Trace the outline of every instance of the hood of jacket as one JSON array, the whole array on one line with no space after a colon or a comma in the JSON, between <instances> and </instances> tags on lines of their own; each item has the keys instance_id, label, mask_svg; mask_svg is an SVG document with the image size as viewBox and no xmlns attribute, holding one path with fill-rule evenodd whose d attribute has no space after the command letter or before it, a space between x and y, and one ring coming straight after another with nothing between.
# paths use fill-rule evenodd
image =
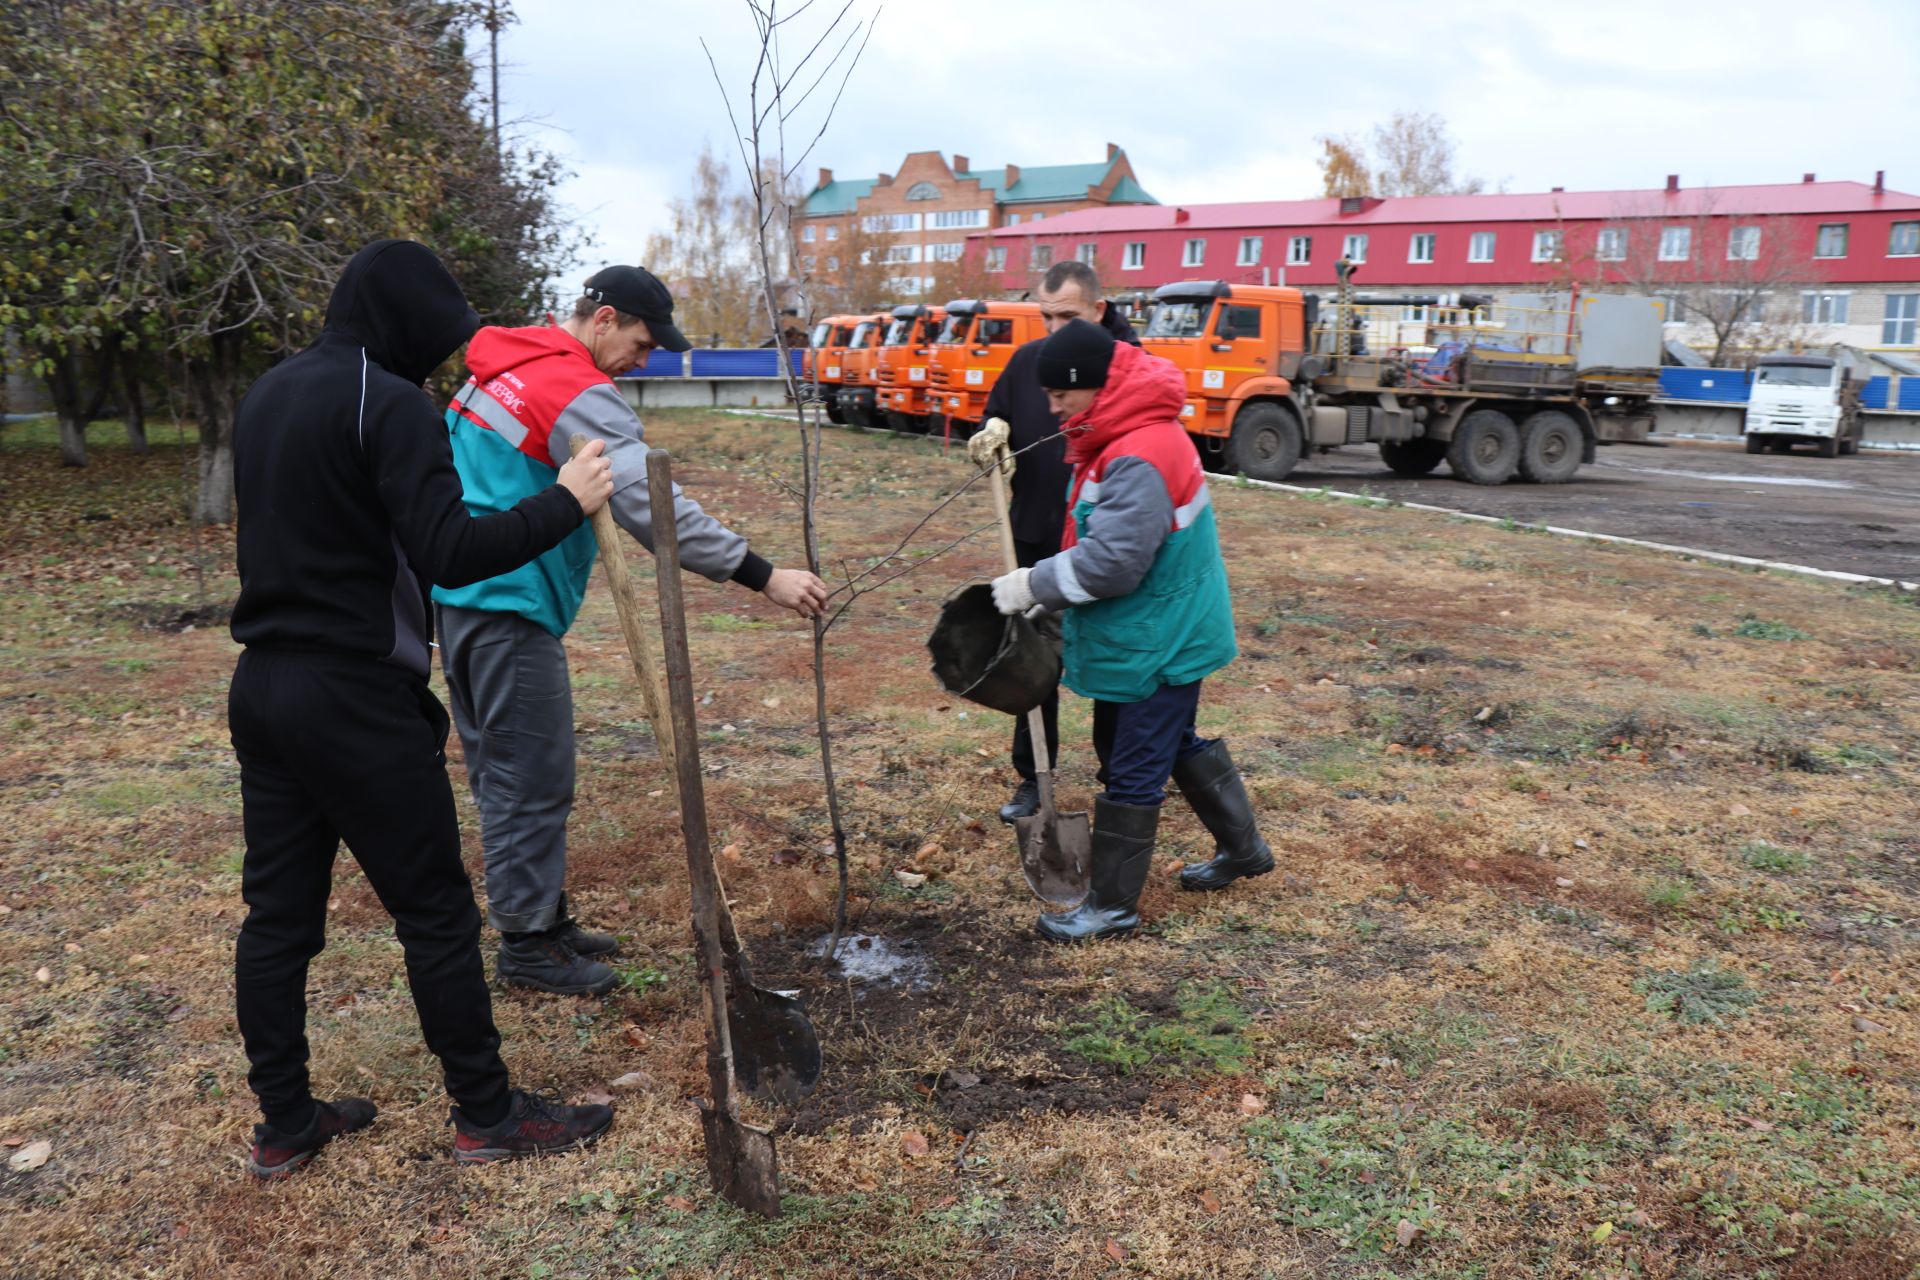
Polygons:
<instances>
[{"instance_id":1,"label":"hood of jacket","mask_svg":"<svg viewBox=\"0 0 1920 1280\"><path fill-rule=\"evenodd\" d=\"M1163 358L1148 353L1138 346L1116 343L1106 383L1088 409L1065 424L1068 437L1067 461L1074 466L1095 458L1120 436L1155 423L1178 422L1186 399L1186 381L1179 368Z\"/></svg>"},{"instance_id":2,"label":"hood of jacket","mask_svg":"<svg viewBox=\"0 0 1920 1280\"><path fill-rule=\"evenodd\" d=\"M481 322L454 279L430 248L411 240L380 240L367 245L351 258L330 296L324 327L363 346L370 361L413 384L420 384L474 334Z\"/></svg>"},{"instance_id":3,"label":"hood of jacket","mask_svg":"<svg viewBox=\"0 0 1920 1280\"><path fill-rule=\"evenodd\" d=\"M512 328L492 326L483 327L472 338L466 354L466 365L476 381L483 385L500 374L542 360L560 360L579 363L576 376L594 381L611 381L595 367L585 346L556 324Z\"/></svg>"}]
</instances>

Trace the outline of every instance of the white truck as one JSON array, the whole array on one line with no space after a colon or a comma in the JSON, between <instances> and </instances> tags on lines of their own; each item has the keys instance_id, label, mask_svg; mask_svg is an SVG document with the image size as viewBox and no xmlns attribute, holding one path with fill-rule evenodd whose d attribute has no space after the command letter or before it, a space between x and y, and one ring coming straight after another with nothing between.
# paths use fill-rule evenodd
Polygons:
<instances>
[{"instance_id":1,"label":"white truck","mask_svg":"<svg viewBox=\"0 0 1920 1280\"><path fill-rule=\"evenodd\" d=\"M1783 354L1761 357L1756 367L1743 426L1746 452L1755 455L1769 450L1787 454L1796 443L1813 444L1820 457L1829 458L1858 451L1862 429L1860 412L1861 364L1845 355Z\"/></svg>"}]
</instances>

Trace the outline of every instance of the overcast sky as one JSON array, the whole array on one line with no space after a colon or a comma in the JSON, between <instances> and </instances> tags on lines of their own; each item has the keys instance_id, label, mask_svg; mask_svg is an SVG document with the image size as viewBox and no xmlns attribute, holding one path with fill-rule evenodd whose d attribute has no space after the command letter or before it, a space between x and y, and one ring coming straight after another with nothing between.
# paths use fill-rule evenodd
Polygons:
<instances>
[{"instance_id":1,"label":"overcast sky","mask_svg":"<svg viewBox=\"0 0 1920 1280\"><path fill-rule=\"evenodd\" d=\"M1401 108L1441 113L1458 143L1458 170L1510 190L1655 188L1676 171L1685 185L1796 182L1803 173L1868 182L1883 168L1891 188L1920 193L1919 0L1471 0L1374 0L1358 5L1182 0L971 0L967 3L853 0L852 17L877 17L871 41L804 173L825 166L850 179L894 171L909 150L966 154L977 168L1098 161L1110 140L1126 148L1141 184L1164 204L1296 198L1318 194L1317 135L1362 132ZM685 192L702 142L732 146L725 110L699 41L712 46L729 92L744 93L758 44L743 0L514 0L519 22L501 38L503 116L519 138L559 155L573 173L560 199L597 241L589 262L638 261L647 235L668 225L667 201ZM846 0L818 0L787 27L792 62ZM825 90L802 106L794 123L810 136L820 125Z\"/></svg>"}]
</instances>

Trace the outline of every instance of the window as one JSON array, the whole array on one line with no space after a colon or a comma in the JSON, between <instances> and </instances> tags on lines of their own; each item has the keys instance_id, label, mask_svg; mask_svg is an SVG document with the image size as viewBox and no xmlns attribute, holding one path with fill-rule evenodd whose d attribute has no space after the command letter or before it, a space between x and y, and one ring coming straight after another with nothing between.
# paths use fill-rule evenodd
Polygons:
<instances>
[{"instance_id":1,"label":"window","mask_svg":"<svg viewBox=\"0 0 1920 1280\"><path fill-rule=\"evenodd\" d=\"M974 340L979 346L1011 343L1013 333L1013 320L1008 318L981 317Z\"/></svg>"},{"instance_id":2,"label":"window","mask_svg":"<svg viewBox=\"0 0 1920 1280\"><path fill-rule=\"evenodd\" d=\"M928 246L928 260L938 262L950 262L959 260L964 254L965 246L964 242L945 242Z\"/></svg>"},{"instance_id":3,"label":"window","mask_svg":"<svg viewBox=\"0 0 1920 1280\"><path fill-rule=\"evenodd\" d=\"M1727 253L1727 259L1733 261L1754 261L1759 258L1761 237L1761 228L1754 226L1736 226L1730 230Z\"/></svg>"},{"instance_id":4,"label":"window","mask_svg":"<svg viewBox=\"0 0 1920 1280\"><path fill-rule=\"evenodd\" d=\"M829 271L838 271L840 264L840 259L836 256L828 256L826 259L826 266Z\"/></svg>"},{"instance_id":5,"label":"window","mask_svg":"<svg viewBox=\"0 0 1920 1280\"><path fill-rule=\"evenodd\" d=\"M1003 246L989 248L986 252L986 269L991 272L1004 272L1006 268L1007 249Z\"/></svg>"},{"instance_id":6,"label":"window","mask_svg":"<svg viewBox=\"0 0 1920 1280\"><path fill-rule=\"evenodd\" d=\"M1051 245L1040 244L1033 247L1031 251L1031 267L1035 270L1044 270L1051 266L1053 259L1053 249Z\"/></svg>"},{"instance_id":7,"label":"window","mask_svg":"<svg viewBox=\"0 0 1920 1280\"><path fill-rule=\"evenodd\" d=\"M1018 225L1021 221L1021 215L1017 213L1012 213L1007 216L1006 225L1012 226Z\"/></svg>"},{"instance_id":8,"label":"window","mask_svg":"<svg viewBox=\"0 0 1920 1280\"><path fill-rule=\"evenodd\" d=\"M804 255L802 259L803 268L808 271L814 270L816 261L815 257L811 255Z\"/></svg>"},{"instance_id":9,"label":"window","mask_svg":"<svg viewBox=\"0 0 1920 1280\"><path fill-rule=\"evenodd\" d=\"M1894 222L1891 227L1888 252L1890 256L1911 256L1920 255L1920 221Z\"/></svg>"},{"instance_id":10,"label":"window","mask_svg":"<svg viewBox=\"0 0 1920 1280\"><path fill-rule=\"evenodd\" d=\"M1408 263L1433 263L1436 237L1431 233L1416 233L1410 239L1409 254Z\"/></svg>"},{"instance_id":11,"label":"window","mask_svg":"<svg viewBox=\"0 0 1920 1280\"><path fill-rule=\"evenodd\" d=\"M990 222L989 210L983 209L949 210L937 211L928 215L930 227L934 229L946 229L968 227L987 227Z\"/></svg>"},{"instance_id":12,"label":"window","mask_svg":"<svg viewBox=\"0 0 1920 1280\"><path fill-rule=\"evenodd\" d=\"M1261 309L1256 306L1237 306L1227 305L1221 307L1216 327L1216 335L1225 341L1230 336L1235 339L1258 339L1261 332Z\"/></svg>"},{"instance_id":13,"label":"window","mask_svg":"<svg viewBox=\"0 0 1920 1280\"><path fill-rule=\"evenodd\" d=\"M1813 324L1847 325L1850 308L1850 293L1808 291L1802 293L1803 305L1803 322Z\"/></svg>"},{"instance_id":14,"label":"window","mask_svg":"<svg viewBox=\"0 0 1920 1280\"><path fill-rule=\"evenodd\" d=\"M1625 228L1612 227L1602 229L1598 232L1596 244L1596 257L1599 261L1612 262L1625 261L1627 254L1627 232Z\"/></svg>"},{"instance_id":15,"label":"window","mask_svg":"<svg viewBox=\"0 0 1920 1280\"><path fill-rule=\"evenodd\" d=\"M1533 238L1532 260L1537 263L1558 261L1562 258L1563 242L1563 232L1557 229L1536 231Z\"/></svg>"},{"instance_id":16,"label":"window","mask_svg":"<svg viewBox=\"0 0 1920 1280\"><path fill-rule=\"evenodd\" d=\"M1662 228L1658 249L1658 258L1662 261L1685 261L1691 258L1691 228L1683 226L1677 227L1670 226Z\"/></svg>"},{"instance_id":17,"label":"window","mask_svg":"<svg viewBox=\"0 0 1920 1280\"><path fill-rule=\"evenodd\" d=\"M1916 345L1917 331L1920 327L1920 293L1891 294L1886 297L1886 310L1881 341L1885 345Z\"/></svg>"},{"instance_id":18,"label":"window","mask_svg":"<svg viewBox=\"0 0 1920 1280\"><path fill-rule=\"evenodd\" d=\"M920 215L916 213L870 215L863 218L863 228L868 232L892 232L915 231L920 229Z\"/></svg>"},{"instance_id":19,"label":"window","mask_svg":"<svg viewBox=\"0 0 1920 1280\"><path fill-rule=\"evenodd\" d=\"M1815 254L1816 258L1843 258L1847 256L1849 223L1821 224L1818 230Z\"/></svg>"},{"instance_id":20,"label":"window","mask_svg":"<svg viewBox=\"0 0 1920 1280\"><path fill-rule=\"evenodd\" d=\"M1687 316L1687 309L1684 294L1658 294L1657 296L1665 305L1664 324L1678 324L1685 323Z\"/></svg>"},{"instance_id":21,"label":"window","mask_svg":"<svg viewBox=\"0 0 1920 1280\"><path fill-rule=\"evenodd\" d=\"M811 243L815 241L816 231L815 227L811 224L804 226L801 237L803 242Z\"/></svg>"},{"instance_id":22,"label":"window","mask_svg":"<svg viewBox=\"0 0 1920 1280\"><path fill-rule=\"evenodd\" d=\"M1310 263L1312 238L1308 236L1294 236L1289 239L1288 265L1306 265Z\"/></svg>"},{"instance_id":23,"label":"window","mask_svg":"<svg viewBox=\"0 0 1920 1280\"><path fill-rule=\"evenodd\" d=\"M1206 241L1202 239L1190 239L1185 241L1182 261L1182 265L1189 267L1204 265Z\"/></svg>"},{"instance_id":24,"label":"window","mask_svg":"<svg viewBox=\"0 0 1920 1280\"><path fill-rule=\"evenodd\" d=\"M1354 263L1363 263L1367 260L1368 235L1361 233L1347 234L1344 240L1343 255Z\"/></svg>"},{"instance_id":25,"label":"window","mask_svg":"<svg viewBox=\"0 0 1920 1280\"><path fill-rule=\"evenodd\" d=\"M1468 261L1475 263L1488 263L1493 262L1496 244L1496 232L1474 232L1470 239Z\"/></svg>"},{"instance_id":26,"label":"window","mask_svg":"<svg viewBox=\"0 0 1920 1280\"><path fill-rule=\"evenodd\" d=\"M1078 246L1076 256L1081 263L1090 265L1095 262L1097 254L1097 244L1093 242L1081 242Z\"/></svg>"},{"instance_id":27,"label":"window","mask_svg":"<svg viewBox=\"0 0 1920 1280\"><path fill-rule=\"evenodd\" d=\"M887 248L880 260L887 263L910 263L920 261L920 249L918 245L896 245Z\"/></svg>"},{"instance_id":28,"label":"window","mask_svg":"<svg viewBox=\"0 0 1920 1280\"><path fill-rule=\"evenodd\" d=\"M1411 304L1403 307L1401 317L1404 322L1411 323L1427 323L1431 318L1431 307L1427 304Z\"/></svg>"},{"instance_id":29,"label":"window","mask_svg":"<svg viewBox=\"0 0 1920 1280\"><path fill-rule=\"evenodd\" d=\"M1212 303L1192 300L1161 302L1153 310L1144 337L1190 338L1199 336L1203 331Z\"/></svg>"},{"instance_id":30,"label":"window","mask_svg":"<svg viewBox=\"0 0 1920 1280\"><path fill-rule=\"evenodd\" d=\"M1123 268L1129 270L1138 270L1144 268L1145 242L1127 242L1124 252Z\"/></svg>"},{"instance_id":31,"label":"window","mask_svg":"<svg viewBox=\"0 0 1920 1280\"><path fill-rule=\"evenodd\" d=\"M839 233L839 229L838 224L829 224L826 229L826 240L831 241L837 241Z\"/></svg>"},{"instance_id":32,"label":"window","mask_svg":"<svg viewBox=\"0 0 1920 1280\"><path fill-rule=\"evenodd\" d=\"M1261 259L1263 247L1263 236L1249 236L1240 238L1237 265L1244 266L1258 265Z\"/></svg>"},{"instance_id":33,"label":"window","mask_svg":"<svg viewBox=\"0 0 1920 1280\"><path fill-rule=\"evenodd\" d=\"M934 184L922 181L917 183L910 187L906 194L906 200L913 201L936 200L942 198L942 193Z\"/></svg>"},{"instance_id":34,"label":"window","mask_svg":"<svg viewBox=\"0 0 1920 1280\"><path fill-rule=\"evenodd\" d=\"M1046 215L1044 211L1036 211L1031 214L1030 221L1036 222L1044 219Z\"/></svg>"}]
</instances>

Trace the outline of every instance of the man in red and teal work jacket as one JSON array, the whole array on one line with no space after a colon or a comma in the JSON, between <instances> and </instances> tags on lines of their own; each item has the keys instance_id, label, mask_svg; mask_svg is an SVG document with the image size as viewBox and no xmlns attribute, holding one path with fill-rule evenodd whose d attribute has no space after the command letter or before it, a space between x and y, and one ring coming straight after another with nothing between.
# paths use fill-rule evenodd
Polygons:
<instances>
[{"instance_id":1,"label":"man in red and teal work jacket","mask_svg":"<svg viewBox=\"0 0 1920 1280\"><path fill-rule=\"evenodd\" d=\"M520 569L475 584L433 590L444 671L482 828L489 921L504 935L496 975L507 984L566 994L602 994L618 977L600 958L617 950L616 939L575 924L565 900L566 825L573 799L576 748L564 637L580 608L597 548L591 528L584 525L555 548ZM567 319L553 325L480 329L467 348L471 376L445 415L466 504L476 514L510 509L526 495L548 486L577 438L603 441L616 489L608 505L616 522L651 550L653 537L642 425L612 379L642 365L656 347L682 353L691 346L672 323L673 297L645 268L615 265L593 275ZM827 587L810 571L777 569L675 486L674 520L684 567L716 582L732 580L808 618L824 607Z\"/></svg>"},{"instance_id":2,"label":"man in red and teal work jacket","mask_svg":"<svg viewBox=\"0 0 1920 1280\"><path fill-rule=\"evenodd\" d=\"M994 580L995 601L1002 612L1064 611L1064 683L1094 703L1093 736L1104 794L1095 797L1091 892L1075 912L1040 917L1039 932L1052 941L1079 941L1129 932L1138 926L1137 906L1150 866L1161 806L1171 777L1217 843L1212 860L1182 869L1182 887L1206 891L1273 870L1274 862L1224 740L1198 738L1195 725L1202 680L1237 656L1231 600L1204 471L1179 415L1185 401L1184 379L1171 363L1122 343L1098 326L1076 319L1051 335L1040 350L1036 373L1068 435L1069 513L1060 554Z\"/></svg>"}]
</instances>

